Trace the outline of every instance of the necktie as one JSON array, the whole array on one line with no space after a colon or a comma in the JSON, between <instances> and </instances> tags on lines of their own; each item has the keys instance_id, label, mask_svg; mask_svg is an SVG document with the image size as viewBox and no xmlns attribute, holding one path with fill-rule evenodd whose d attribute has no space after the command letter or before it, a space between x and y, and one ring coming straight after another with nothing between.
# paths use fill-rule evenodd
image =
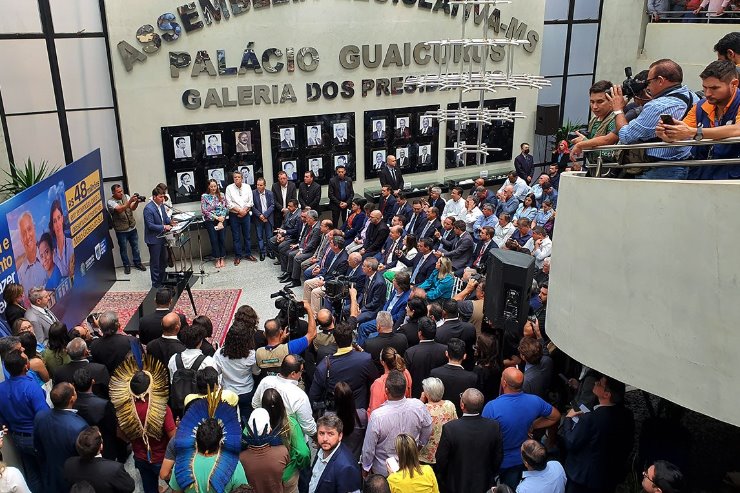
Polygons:
<instances>
[{"instance_id":1,"label":"necktie","mask_svg":"<svg viewBox=\"0 0 740 493\"><path fill-rule=\"evenodd\" d=\"M412 218L411 219L406 227L406 231L409 232L413 231L413 227L416 220L417 216L416 214L412 214Z\"/></svg>"},{"instance_id":2,"label":"necktie","mask_svg":"<svg viewBox=\"0 0 740 493\"><path fill-rule=\"evenodd\" d=\"M411 284L415 284L416 278L419 271L422 265L425 261L426 260L423 256L417 264L412 274L410 281Z\"/></svg>"},{"instance_id":3,"label":"necktie","mask_svg":"<svg viewBox=\"0 0 740 493\"><path fill-rule=\"evenodd\" d=\"M428 229L432 223L430 222L432 221L428 221L427 225L425 225L424 229L423 229L421 234L420 237L424 238L426 234L428 230Z\"/></svg>"},{"instance_id":4,"label":"necktie","mask_svg":"<svg viewBox=\"0 0 740 493\"><path fill-rule=\"evenodd\" d=\"M56 317L54 315L50 310L45 308L44 310L46 314L49 319L55 322L56 321Z\"/></svg>"},{"instance_id":5,"label":"necktie","mask_svg":"<svg viewBox=\"0 0 740 493\"><path fill-rule=\"evenodd\" d=\"M305 248L313 230L314 229L312 229L308 231L308 232L305 236L303 242L301 249Z\"/></svg>"},{"instance_id":6,"label":"necktie","mask_svg":"<svg viewBox=\"0 0 740 493\"><path fill-rule=\"evenodd\" d=\"M329 253L331 253L331 249L329 248L327 248L325 253L321 261L321 266L323 266L327 257L328 257ZM333 258L332 261L333 263Z\"/></svg>"},{"instance_id":7,"label":"necktie","mask_svg":"<svg viewBox=\"0 0 740 493\"><path fill-rule=\"evenodd\" d=\"M262 209L262 212L266 211L267 209L266 195L265 193L261 193L260 196L261 205Z\"/></svg>"},{"instance_id":8,"label":"necktie","mask_svg":"<svg viewBox=\"0 0 740 493\"><path fill-rule=\"evenodd\" d=\"M394 241L391 245L386 255L386 264L390 263L394 252L397 246L397 241Z\"/></svg>"},{"instance_id":9,"label":"necktie","mask_svg":"<svg viewBox=\"0 0 740 493\"><path fill-rule=\"evenodd\" d=\"M331 271L331 268L338 255L336 253L333 257L326 270L327 273ZM322 264L324 262L326 257L322 260ZM332 251L330 250L329 250L330 253ZM328 252L327 251L327 256L328 254Z\"/></svg>"},{"instance_id":10,"label":"necktie","mask_svg":"<svg viewBox=\"0 0 740 493\"><path fill-rule=\"evenodd\" d=\"M488 243L487 243L483 245L482 244L479 254L473 264L474 267L477 267L488 245Z\"/></svg>"},{"instance_id":11,"label":"necktie","mask_svg":"<svg viewBox=\"0 0 740 493\"><path fill-rule=\"evenodd\" d=\"M395 183L396 178L395 175L395 170L392 168L390 169L392 178Z\"/></svg>"}]
</instances>

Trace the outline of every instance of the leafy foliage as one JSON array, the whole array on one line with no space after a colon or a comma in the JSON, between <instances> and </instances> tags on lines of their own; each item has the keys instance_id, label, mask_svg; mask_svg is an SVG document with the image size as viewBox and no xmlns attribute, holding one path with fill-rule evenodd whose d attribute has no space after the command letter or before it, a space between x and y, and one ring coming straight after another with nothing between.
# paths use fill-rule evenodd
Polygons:
<instances>
[{"instance_id":1,"label":"leafy foliage","mask_svg":"<svg viewBox=\"0 0 740 493\"><path fill-rule=\"evenodd\" d=\"M6 181L0 185L0 193L7 199L17 194L39 182L57 171L59 167L52 167L48 162L44 160L37 166L29 157L25 162L23 166L12 165L13 172L3 171L6 176Z\"/></svg>"}]
</instances>

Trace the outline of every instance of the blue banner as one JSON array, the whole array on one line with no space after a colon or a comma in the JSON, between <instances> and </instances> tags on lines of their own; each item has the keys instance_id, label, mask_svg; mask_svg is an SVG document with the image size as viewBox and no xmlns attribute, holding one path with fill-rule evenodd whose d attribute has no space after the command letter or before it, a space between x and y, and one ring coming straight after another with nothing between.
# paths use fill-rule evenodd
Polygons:
<instances>
[{"instance_id":1,"label":"blue banner","mask_svg":"<svg viewBox=\"0 0 740 493\"><path fill-rule=\"evenodd\" d=\"M24 286L24 305L28 307L28 291L33 287L45 287L51 294L50 308L59 319L66 323L70 330L84 320L116 279L107 219L104 213L104 199L100 151L98 149L63 168L41 182L23 191L0 205L0 292L10 283L18 283ZM0 301L0 311L5 311L6 302Z\"/></svg>"}]
</instances>

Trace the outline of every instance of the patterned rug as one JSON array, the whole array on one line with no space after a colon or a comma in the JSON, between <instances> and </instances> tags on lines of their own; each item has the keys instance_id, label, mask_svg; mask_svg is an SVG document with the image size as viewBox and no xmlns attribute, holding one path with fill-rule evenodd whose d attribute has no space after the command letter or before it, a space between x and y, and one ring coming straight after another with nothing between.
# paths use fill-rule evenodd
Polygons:
<instances>
[{"instance_id":1,"label":"patterned rug","mask_svg":"<svg viewBox=\"0 0 740 493\"><path fill-rule=\"evenodd\" d=\"M212 320L214 331L211 341L222 344L228 330L228 325L231 320L236 309L238 300L241 294L241 289L200 290L193 289L192 291L198 313L206 315ZM147 292L107 292L95 308L93 312L117 311L121 327L125 327L147 294ZM195 316L187 293L183 293L175 307L175 311L186 316L190 323Z\"/></svg>"}]
</instances>

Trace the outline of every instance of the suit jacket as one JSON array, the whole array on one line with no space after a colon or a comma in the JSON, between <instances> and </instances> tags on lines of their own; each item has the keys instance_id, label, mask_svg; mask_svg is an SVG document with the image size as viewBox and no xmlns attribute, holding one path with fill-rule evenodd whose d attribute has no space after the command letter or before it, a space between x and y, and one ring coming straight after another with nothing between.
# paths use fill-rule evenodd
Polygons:
<instances>
[{"instance_id":1,"label":"suit jacket","mask_svg":"<svg viewBox=\"0 0 740 493\"><path fill-rule=\"evenodd\" d=\"M78 392L76 401L74 407L78 411L78 415L84 419L91 426L98 426L103 437L104 448L103 455L106 459L115 460L117 455L116 445L117 437L116 433L118 424L114 406L111 401L99 397L92 393L82 392Z\"/></svg>"},{"instance_id":2,"label":"suit jacket","mask_svg":"<svg viewBox=\"0 0 740 493\"><path fill-rule=\"evenodd\" d=\"M259 215L261 214L266 217L271 229L273 226L273 219L272 215L275 210L275 199L272 191L266 190L265 195L267 209L262 210L262 206L259 191L255 188L253 191L253 204L254 202L253 210L256 215L253 221L259 221Z\"/></svg>"},{"instance_id":3,"label":"suit jacket","mask_svg":"<svg viewBox=\"0 0 740 493\"><path fill-rule=\"evenodd\" d=\"M282 192L279 182L274 182L271 188L276 206L274 212L277 214L281 213L283 208L285 208L287 204L283 203ZM286 188L287 188L286 200L295 199L297 190L295 183L288 181Z\"/></svg>"},{"instance_id":4,"label":"suit jacket","mask_svg":"<svg viewBox=\"0 0 740 493\"><path fill-rule=\"evenodd\" d=\"M427 222L427 217L424 212L420 212L419 215L414 218L413 210L408 216L408 220L404 229L407 233L414 234L418 238L418 234L420 230Z\"/></svg>"},{"instance_id":5,"label":"suit jacket","mask_svg":"<svg viewBox=\"0 0 740 493\"><path fill-rule=\"evenodd\" d=\"M601 406L588 413L579 416L579 422L575 425L570 417L564 421L562 432L567 456L564 466L569 480L596 490L613 491L616 485L621 482L626 471L626 462L632 447L634 424L631 411L620 404L613 406Z\"/></svg>"},{"instance_id":6,"label":"suit jacket","mask_svg":"<svg viewBox=\"0 0 740 493\"><path fill-rule=\"evenodd\" d=\"M395 267L398 262L398 257L395 253L395 250L401 250L403 247L403 238L399 237L396 243L389 235L383 246L383 249L376 256L379 262L384 265L386 270ZM392 256L390 261L387 260L392 252Z\"/></svg>"},{"instance_id":7,"label":"suit jacket","mask_svg":"<svg viewBox=\"0 0 740 493\"><path fill-rule=\"evenodd\" d=\"M527 182L527 177L532 177L534 169L534 163L533 158L530 154L526 155L520 153L514 160L514 164L517 175Z\"/></svg>"},{"instance_id":8,"label":"suit jacket","mask_svg":"<svg viewBox=\"0 0 740 493\"><path fill-rule=\"evenodd\" d=\"M126 471L123 464L103 458L96 457L90 462L83 461L80 457L71 457L64 462L64 478L67 483L67 488L63 491L68 491L73 484L80 481L86 481L90 483L96 493L132 493L135 489L135 483L133 479Z\"/></svg>"},{"instance_id":9,"label":"suit jacket","mask_svg":"<svg viewBox=\"0 0 740 493\"><path fill-rule=\"evenodd\" d=\"M71 411L60 409L48 409L37 414L34 419L34 434L33 439L39 463L45 465L42 469L42 476L45 492L62 492L69 490L63 474L64 463L70 457L78 455L75 446L77 437L82 430L88 427L87 422L75 413Z\"/></svg>"},{"instance_id":10,"label":"suit jacket","mask_svg":"<svg viewBox=\"0 0 740 493\"><path fill-rule=\"evenodd\" d=\"M452 241L452 249L448 250L445 248L443 251L446 257L449 258L452 263L453 269L456 272L462 269L470 264L474 248L474 244L472 236L466 231L456 239Z\"/></svg>"},{"instance_id":11,"label":"suit jacket","mask_svg":"<svg viewBox=\"0 0 740 493\"><path fill-rule=\"evenodd\" d=\"M411 291L412 290L408 290L403 292L396 303L391 311L392 318L394 322L404 317L406 313L405 310ZM384 305L382 309L384 311L388 311L388 308L392 300L396 293L395 287L388 296Z\"/></svg>"},{"instance_id":12,"label":"suit jacket","mask_svg":"<svg viewBox=\"0 0 740 493\"><path fill-rule=\"evenodd\" d=\"M431 163L431 156L430 154L422 155L420 154L418 160L419 158L419 164L422 165L430 165Z\"/></svg>"},{"instance_id":13,"label":"suit jacket","mask_svg":"<svg viewBox=\"0 0 740 493\"><path fill-rule=\"evenodd\" d=\"M344 493L354 491L360 491L362 488L362 482L360 469L357 462L349 448L340 442L338 450L336 450L327 464L319 480L315 493ZM318 455L314 462L318 459Z\"/></svg>"},{"instance_id":14,"label":"suit jacket","mask_svg":"<svg viewBox=\"0 0 740 493\"><path fill-rule=\"evenodd\" d=\"M404 224L408 224L410 218L413 212L413 210L407 202L402 205L399 203L397 203L394 212L393 210L393 215L398 215L404 217L405 221Z\"/></svg>"},{"instance_id":15,"label":"suit jacket","mask_svg":"<svg viewBox=\"0 0 740 493\"><path fill-rule=\"evenodd\" d=\"M25 311L25 317L33 326L38 343L45 343L48 339L49 327L58 320L55 316L52 318L32 307Z\"/></svg>"},{"instance_id":16,"label":"suit jacket","mask_svg":"<svg viewBox=\"0 0 740 493\"><path fill-rule=\"evenodd\" d=\"M440 215L442 213L446 204L445 200L440 197L438 199L434 200L433 201L430 197L428 200L429 206L432 207L436 207L440 211Z\"/></svg>"},{"instance_id":17,"label":"suit jacket","mask_svg":"<svg viewBox=\"0 0 740 493\"><path fill-rule=\"evenodd\" d=\"M393 177L388 167L389 166L384 166L379 170L378 175L381 186L385 185L389 185L392 190L398 190L403 189L404 183L404 179L400 170L396 167L394 170L395 176L395 180Z\"/></svg>"},{"instance_id":18,"label":"suit jacket","mask_svg":"<svg viewBox=\"0 0 740 493\"><path fill-rule=\"evenodd\" d=\"M189 195L193 193L195 191L193 186L191 185L187 187L182 185L177 189L180 195Z\"/></svg>"},{"instance_id":19,"label":"suit jacket","mask_svg":"<svg viewBox=\"0 0 740 493\"><path fill-rule=\"evenodd\" d=\"M345 234L345 243L348 244L355 239L357 235L361 232L367 218L366 214L363 212L359 212L353 219L351 228L346 220L341 229Z\"/></svg>"},{"instance_id":20,"label":"suit jacket","mask_svg":"<svg viewBox=\"0 0 740 493\"><path fill-rule=\"evenodd\" d=\"M333 144L336 145L345 145L349 143L348 139L345 135L345 137L341 139L334 137L333 140Z\"/></svg>"},{"instance_id":21,"label":"suit jacket","mask_svg":"<svg viewBox=\"0 0 740 493\"><path fill-rule=\"evenodd\" d=\"M152 355L156 359L158 360L166 367L174 354L182 352L187 348L177 339L168 338L164 337L160 337L150 342L146 348L147 353Z\"/></svg>"},{"instance_id":22,"label":"suit jacket","mask_svg":"<svg viewBox=\"0 0 740 493\"><path fill-rule=\"evenodd\" d=\"M164 232L164 225L169 225L171 221L165 209L164 205L159 206L154 201L149 201L144 208L143 214L145 227L144 229L145 241L146 244L153 244L164 243L164 238L157 238ZM162 212L161 217L158 211L158 207L159 207Z\"/></svg>"},{"instance_id":23,"label":"suit jacket","mask_svg":"<svg viewBox=\"0 0 740 493\"><path fill-rule=\"evenodd\" d=\"M54 385L59 383L66 382L74 384L74 374L78 369L85 368L89 371L95 382L93 388L93 392L100 397L104 399L108 399L108 386L110 379L110 374L107 368L102 364L90 362L86 359L76 361L72 361L57 368L54 372L52 380Z\"/></svg>"},{"instance_id":24,"label":"suit jacket","mask_svg":"<svg viewBox=\"0 0 740 493\"><path fill-rule=\"evenodd\" d=\"M389 227L382 221L377 224L370 224L366 231L366 235L363 247L365 250L365 257L374 255L380 252L389 234Z\"/></svg>"},{"instance_id":25,"label":"suit jacket","mask_svg":"<svg viewBox=\"0 0 740 493\"><path fill-rule=\"evenodd\" d=\"M14 322L20 318L25 318L26 309L23 307L12 303L7 305L4 314L8 325L12 332L12 327Z\"/></svg>"},{"instance_id":26,"label":"suit jacket","mask_svg":"<svg viewBox=\"0 0 740 493\"><path fill-rule=\"evenodd\" d=\"M342 275L346 274L348 267L348 254L343 248L338 254L330 253L325 262L324 267L319 273L320 276L323 276L325 281L330 280Z\"/></svg>"},{"instance_id":27,"label":"suit jacket","mask_svg":"<svg viewBox=\"0 0 740 493\"><path fill-rule=\"evenodd\" d=\"M338 176L334 176L329 180L328 195L330 206L334 208L339 208L339 204L343 201L348 204L347 210L350 210L349 206L354 196L353 181L347 176L345 177L346 189L346 199L341 201L340 194L340 180Z\"/></svg>"},{"instance_id":28,"label":"suit jacket","mask_svg":"<svg viewBox=\"0 0 740 493\"><path fill-rule=\"evenodd\" d=\"M373 312L377 313L383 306L386 299L386 289L385 279L381 273L376 273L368 285L366 279L363 297L360 306L362 312Z\"/></svg>"},{"instance_id":29,"label":"suit jacket","mask_svg":"<svg viewBox=\"0 0 740 493\"><path fill-rule=\"evenodd\" d=\"M138 331L139 339L142 344L146 345L155 339L162 336L162 319L173 310L165 309L155 309L155 311L140 318ZM180 322L183 328L188 322L183 314L179 314Z\"/></svg>"},{"instance_id":30,"label":"suit jacket","mask_svg":"<svg viewBox=\"0 0 740 493\"><path fill-rule=\"evenodd\" d=\"M471 267L485 266L487 263L487 261L491 254L491 250L498 247L495 242L493 240L489 241L487 246L482 242L478 243L475 247L472 254L471 259ZM476 261L481 253L481 249L482 251L485 245L485 250L482 254L480 259L476 265Z\"/></svg>"},{"instance_id":31,"label":"suit jacket","mask_svg":"<svg viewBox=\"0 0 740 493\"><path fill-rule=\"evenodd\" d=\"M306 234L306 235L303 239L299 244L299 248L303 248L303 253L310 254L315 252L321 241L322 237L320 230L319 222L316 222Z\"/></svg>"},{"instance_id":32,"label":"suit jacket","mask_svg":"<svg viewBox=\"0 0 740 493\"><path fill-rule=\"evenodd\" d=\"M288 140L282 139L280 143L281 150L282 149L287 149L292 148L296 146L296 142L294 139Z\"/></svg>"},{"instance_id":33,"label":"suit jacket","mask_svg":"<svg viewBox=\"0 0 740 493\"><path fill-rule=\"evenodd\" d=\"M386 198L381 195L378 205L378 209L383 215L384 219L386 223L390 223L395 211L396 205L396 201L395 197L391 194Z\"/></svg>"},{"instance_id":34,"label":"suit jacket","mask_svg":"<svg viewBox=\"0 0 740 493\"><path fill-rule=\"evenodd\" d=\"M412 284L420 284L428 278L433 271L434 271L437 259L431 252L425 260L421 253L418 253L410 262L406 257L399 258L399 261L410 268L411 272L410 272ZM415 279L413 279L413 275L419 262L424 262L418 271Z\"/></svg>"},{"instance_id":35,"label":"suit jacket","mask_svg":"<svg viewBox=\"0 0 740 493\"><path fill-rule=\"evenodd\" d=\"M452 493L484 492L494 485L493 478L498 473L503 456L503 444L501 431L497 420L484 418L479 415L467 416L445 423L442 428L442 432L436 454L437 474L440 481L440 490Z\"/></svg>"},{"instance_id":36,"label":"suit jacket","mask_svg":"<svg viewBox=\"0 0 740 493\"><path fill-rule=\"evenodd\" d=\"M319 205L321 197L321 185L315 182L314 182L309 186L304 183L299 184L298 199L301 208L307 206L314 210L319 211Z\"/></svg>"},{"instance_id":37,"label":"suit jacket","mask_svg":"<svg viewBox=\"0 0 740 493\"><path fill-rule=\"evenodd\" d=\"M429 220L427 219L424 223L420 224L417 228L417 239L424 238L433 238L436 231L440 231L442 228L440 220L436 219L427 227Z\"/></svg>"},{"instance_id":38,"label":"suit jacket","mask_svg":"<svg viewBox=\"0 0 740 493\"><path fill-rule=\"evenodd\" d=\"M423 389L421 381L430 376L432 370L446 363L447 359L445 354L446 350L446 346L435 341L420 341L417 345L409 347L404 356L408 370L412 378L412 397L419 398ZM452 401L459 401L459 396Z\"/></svg>"},{"instance_id":39,"label":"suit jacket","mask_svg":"<svg viewBox=\"0 0 740 493\"><path fill-rule=\"evenodd\" d=\"M446 345L451 338L457 338L466 343L466 358L463 363L463 367L468 370L472 370L474 366L474 348L476 341L476 332L474 326L469 323L460 321L459 319L454 319L450 320L446 320L443 325L437 328L435 340L440 343Z\"/></svg>"},{"instance_id":40,"label":"suit jacket","mask_svg":"<svg viewBox=\"0 0 740 493\"><path fill-rule=\"evenodd\" d=\"M119 365L126 357L131 350L131 343L140 344L136 339L126 335L120 334L115 334L96 339L92 343L90 349L92 356L90 361L102 364L108 369L109 374L112 374Z\"/></svg>"},{"instance_id":41,"label":"suit jacket","mask_svg":"<svg viewBox=\"0 0 740 493\"><path fill-rule=\"evenodd\" d=\"M377 131L373 131L372 138L374 140L384 140L386 137L386 131L383 130L379 132Z\"/></svg>"},{"instance_id":42,"label":"suit jacket","mask_svg":"<svg viewBox=\"0 0 740 493\"><path fill-rule=\"evenodd\" d=\"M362 270L361 264L355 269L353 269L348 265L346 274L348 278L348 282L354 283L358 293L357 294L358 298L364 294L365 286L367 278Z\"/></svg>"},{"instance_id":43,"label":"suit jacket","mask_svg":"<svg viewBox=\"0 0 740 493\"><path fill-rule=\"evenodd\" d=\"M522 390L527 393L536 395L540 397L544 400L548 400L548 392L550 388L552 379L554 372L554 364L551 356L543 355L539 364L530 366L524 370L524 380Z\"/></svg>"},{"instance_id":44,"label":"suit jacket","mask_svg":"<svg viewBox=\"0 0 740 493\"><path fill-rule=\"evenodd\" d=\"M296 209L292 214L289 213L286 217L283 223L282 227L286 232L284 236L292 241L296 240L300 237L301 230L304 224L301 220L301 213L300 209Z\"/></svg>"},{"instance_id":45,"label":"suit jacket","mask_svg":"<svg viewBox=\"0 0 740 493\"><path fill-rule=\"evenodd\" d=\"M460 394L469 388L473 388L477 387L478 376L474 372L465 370L465 369L449 363L431 370L430 376L438 378L444 383L444 390L443 399L455 403L458 417L462 416L462 411L460 407Z\"/></svg>"}]
</instances>

